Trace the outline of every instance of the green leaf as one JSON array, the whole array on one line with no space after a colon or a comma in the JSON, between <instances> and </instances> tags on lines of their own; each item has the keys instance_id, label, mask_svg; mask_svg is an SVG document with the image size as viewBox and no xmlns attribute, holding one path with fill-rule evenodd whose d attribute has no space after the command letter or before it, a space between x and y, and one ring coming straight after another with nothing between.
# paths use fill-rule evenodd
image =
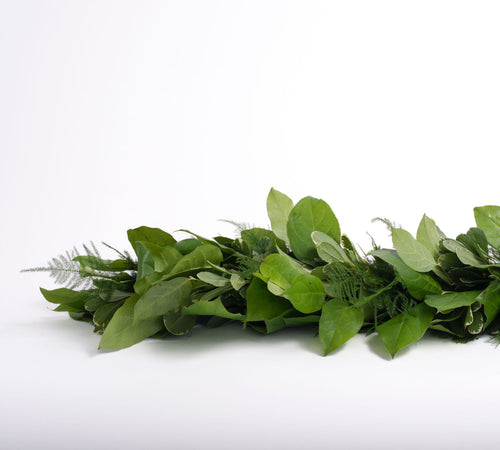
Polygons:
<instances>
[{"instance_id":1,"label":"green leaf","mask_svg":"<svg viewBox=\"0 0 500 450\"><path fill-rule=\"evenodd\" d=\"M313 231L311 235L312 240L316 247L319 257L325 262L330 263L338 261L347 263L352 266L352 262L341 245L329 236L322 232L318 231Z\"/></svg>"},{"instance_id":2,"label":"green leaf","mask_svg":"<svg viewBox=\"0 0 500 450\"><path fill-rule=\"evenodd\" d=\"M421 243L412 237L410 233L400 228L392 228L392 238L393 244L399 256L409 267L418 272L429 272L434 268L436 264L433 256L429 250Z\"/></svg>"},{"instance_id":3,"label":"green leaf","mask_svg":"<svg viewBox=\"0 0 500 450\"><path fill-rule=\"evenodd\" d=\"M342 345L358 333L362 326L364 321L364 316L363 312L357 309L344 300L340 299L333 299L324 304L319 324L319 337L323 346L324 354L326 355Z\"/></svg>"},{"instance_id":4,"label":"green leaf","mask_svg":"<svg viewBox=\"0 0 500 450\"><path fill-rule=\"evenodd\" d=\"M106 328L102 336L99 347L101 350L102 348L116 350L129 347L155 334L164 328L163 320L162 316L150 318L145 320L134 320L134 308L140 296L135 295L131 295L115 313Z\"/></svg>"},{"instance_id":5,"label":"green leaf","mask_svg":"<svg viewBox=\"0 0 500 450\"><path fill-rule=\"evenodd\" d=\"M484 325L485 328L495 319L500 311L500 281L498 280L491 283L485 290L481 292L477 298L484 306L484 312L486 316L486 321Z\"/></svg>"},{"instance_id":6,"label":"green leaf","mask_svg":"<svg viewBox=\"0 0 500 450\"><path fill-rule=\"evenodd\" d=\"M138 257L138 264L137 281L155 272L154 261L153 257L150 250L144 243L140 242L135 242L135 250Z\"/></svg>"},{"instance_id":7,"label":"green leaf","mask_svg":"<svg viewBox=\"0 0 500 450\"><path fill-rule=\"evenodd\" d=\"M233 273L230 277L230 281L231 285L235 291L238 291L248 282L238 274L237 273Z\"/></svg>"},{"instance_id":8,"label":"green leaf","mask_svg":"<svg viewBox=\"0 0 500 450\"><path fill-rule=\"evenodd\" d=\"M464 291L462 292L446 293L439 295L430 295L426 296L425 301L427 305L437 309L438 312L446 312L456 308L464 306L468 306L475 302L477 298L481 291Z\"/></svg>"},{"instance_id":9,"label":"green leaf","mask_svg":"<svg viewBox=\"0 0 500 450\"><path fill-rule=\"evenodd\" d=\"M171 334L176 335L183 335L188 333L194 326L196 322L196 316L189 315L185 315L180 311L173 311L164 315L163 319L165 327Z\"/></svg>"},{"instance_id":10,"label":"green leaf","mask_svg":"<svg viewBox=\"0 0 500 450\"><path fill-rule=\"evenodd\" d=\"M49 302L57 304L62 304L78 310L83 310L86 302L91 299L98 298L98 294L97 290L92 290L76 291L66 288L60 288L52 290L48 290L40 287L40 290L45 299Z\"/></svg>"},{"instance_id":11,"label":"green leaf","mask_svg":"<svg viewBox=\"0 0 500 450\"><path fill-rule=\"evenodd\" d=\"M488 205L489 206L478 207L474 208L474 214L476 223L479 228L484 231L490 245L499 250L500 248L500 206Z\"/></svg>"},{"instance_id":12,"label":"green leaf","mask_svg":"<svg viewBox=\"0 0 500 450\"><path fill-rule=\"evenodd\" d=\"M210 244L204 244L197 247L190 253L182 257L171 270L170 275L172 275L188 271L197 268L209 268L208 262L217 265L221 263L223 258L221 251L218 247Z\"/></svg>"},{"instance_id":13,"label":"green leaf","mask_svg":"<svg viewBox=\"0 0 500 450\"><path fill-rule=\"evenodd\" d=\"M424 214L422 218L418 228L416 237L419 242L427 248L435 260L438 256L439 252L439 243L441 239L438 229L434 220L431 219Z\"/></svg>"},{"instance_id":14,"label":"green leaf","mask_svg":"<svg viewBox=\"0 0 500 450\"><path fill-rule=\"evenodd\" d=\"M150 243L155 244L161 246L166 246L171 245L176 243L176 240L168 233L158 228L153 228L142 226L137 228L128 230L127 233L129 241L137 254L136 246L136 242L141 241Z\"/></svg>"},{"instance_id":15,"label":"green leaf","mask_svg":"<svg viewBox=\"0 0 500 450\"><path fill-rule=\"evenodd\" d=\"M398 315L378 326L377 331L385 346L393 357L402 348L420 339L428 328L434 316L433 309L423 303L420 303L407 311Z\"/></svg>"},{"instance_id":16,"label":"green leaf","mask_svg":"<svg viewBox=\"0 0 500 450\"><path fill-rule=\"evenodd\" d=\"M204 315L215 316L234 320L243 321L245 316L239 313L231 313L225 308L220 297L216 299L211 301L202 301L196 302L189 306L183 308L184 314L193 315Z\"/></svg>"},{"instance_id":17,"label":"green leaf","mask_svg":"<svg viewBox=\"0 0 500 450\"><path fill-rule=\"evenodd\" d=\"M259 268L261 274L266 282L270 282L283 290L285 290L291 287L293 280L298 276L306 273L306 272L295 259L283 254L271 254L266 257Z\"/></svg>"},{"instance_id":18,"label":"green leaf","mask_svg":"<svg viewBox=\"0 0 500 450\"><path fill-rule=\"evenodd\" d=\"M391 250L383 249L371 251L370 254L381 259L387 263L393 266L411 295L416 299L421 300L428 294L438 294L442 291L439 283L428 274L417 272L404 263L396 253Z\"/></svg>"},{"instance_id":19,"label":"green leaf","mask_svg":"<svg viewBox=\"0 0 500 450\"><path fill-rule=\"evenodd\" d=\"M168 273L182 257L182 254L173 246L161 246L151 243L138 241L136 244L138 250L142 247L146 248L149 252L148 257L148 263L150 266L152 261L153 270L157 272L163 272ZM138 254L139 261L141 258ZM151 273L149 270L147 274Z\"/></svg>"},{"instance_id":20,"label":"green leaf","mask_svg":"<svg viewBox=\"0 0 500 450\"><path fill-rule=\"evenodd\" d=\"M73 258L73 261L79 262L82 273L93 273L93 271L119 272L129 270L135 270L136 268L135 264L132 261L123 259L111 260L103 259L95 256L89 255L80 255Z\"/></svg>"},{"instance_id":21,"label":"green leaf","mask_svg":"<svg viewBox=\"0 0 500 450\"><path fill-rule=\"evenodd\" d=\"M135 306L134 314L137 320L142 320L163 315L172 311L178 310L190 301L191 285L191 281L187 278L180 277L167 281L162 281L150 288L144 295L140 297Z\"/></svg>"},{"instance_id":22,"label":"green leaf","mask_svg":"<svg viewBox=\"0 0 500 450\"><path fill-rule=\"evenodd\" d=\"M122 302L115 302L113 303L107 303L99 307L95 312L93 318L94 324L105 328L117 310L122 306Z\"/></svg>"},{"instance_id":23,"label":"green leaf","mask_svg":"<svg viewBox=\"0 0 500 450\"><path fill-rule=\"evenodd\" d=\"M288 243L289 241L287 231L287 224L289 215L293 207L293 201L286 195L272 188L271 189L267 198L267 210L273 232L278 238Z\"/></svg>"},{"instance_id":24,"label":"green leaf","mask_svg":"<svg viewBox=\"0 0 500 450\"><path fill-rule=\"evenodd\" d=\"M198 273L197 276L200 280L210 285L217 287L222 287L226 286L230 283L229 279L217 274L210 272L203 271Z\"/></svg>"},{"instance_id":25,"label":"green leaf","mask_svg":"<svg viewBox=\"0 0 500 450\"><path fill-rule=\"evenodd\" d=\"M247 321L254 321L269 320L278 316L291 309L291 305L289 301L281 297L274 295L266 289L266 284L261 280L257 278L253 278L246 292L247 313L246 318Z\"/></svg>"},{"instance_id":26,"label":"green leaf","mask_svg":"<svg viewBox=\"0 0 500 450\"><path fill-rule=\"evenodd\" d=\"M177 242L172 246L183 255L189 254L190 253L196 248L202 245L204 243L197 239L193 238L189 238Z\"/></svg>"},{"instance_id":27,"label":"green leaf","mask_svg":"<svg viewBox=\"0 0 500 450\"><path fill-rule=\"evenodd\" d=\"M309 274L301 274L293 280L292 285L281 295L290 301L296 310L305 314L308 314L320 310L324 304L325 292L323 284L319 278Z\"/></svg>"},{"instance_id":28,"label":"green leaf","mask_svg":"<svg viewBox=\"0 0 500 450\"><path fill-rule=\"evenodd\" d=\"M305 197L296 204L290 213L287 227L287 231L291 248L297 258L304 261L311 261L318 257L315 245L311 237L312 231L320 231L331 237L338 243L340 242L340 227L337 219L330 207L325 201L311 197Z\"/></svg>"}]
</instances>

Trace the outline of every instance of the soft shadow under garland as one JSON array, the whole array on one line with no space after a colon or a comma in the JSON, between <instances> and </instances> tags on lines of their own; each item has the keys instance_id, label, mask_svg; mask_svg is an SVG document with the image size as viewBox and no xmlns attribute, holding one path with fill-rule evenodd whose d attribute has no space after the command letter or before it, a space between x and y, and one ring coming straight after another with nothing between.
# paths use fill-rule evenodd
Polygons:
<instances>
[{"instance_id":1,"label":"soft shadow under garland","mask_svg":"<svg viewBox=\"0 0 500 450\"><path fill-rule=\"evenodd\" d=\"M267 209L272 229L256 228L242 230L239 238L217 237L209 240L186 230L192 237L178 241L162 230L145 226L129 230L127 235L137 257L117 251L118 260L103 259L96 248L84 246L84 256L75 249L51 260L46 267L33 268L27 271L48 271L63 288L41 291L46 300L59 305L54 310L68 312L72 318L93 323L95 332L102 333L100 348L117 350L131 346L146 338L187 334L198 324L214 328L235 320L265 335L288 327L307 326L317 330L326 356L359 332L377 333L392 357L402 348L419 340L428 330L464 343L486 333L496 338L500 330L500 206L475 207L474 214L477 226L453 239L447 238L430 217L423 216L415 238L408 232L390 224L394 249L375 248L366 255L361 255L347 237L341 233L338 221L328 204L319 199L307 196L294 205L289 197L272 188L267 199Z\"/></svg>"}]
</instances>

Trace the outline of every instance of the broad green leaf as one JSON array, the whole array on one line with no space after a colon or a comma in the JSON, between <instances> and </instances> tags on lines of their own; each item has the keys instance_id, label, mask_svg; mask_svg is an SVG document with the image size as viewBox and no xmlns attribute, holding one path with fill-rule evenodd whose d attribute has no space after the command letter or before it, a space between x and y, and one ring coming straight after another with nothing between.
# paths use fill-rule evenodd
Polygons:
<instances>
[{"instance_id":1,"label":"broad green leaf","mask_svg":"<svg viewBox=\"0 0 500 450\"><path fill-rule=\"evenodd\" d=\"M266 257L260 266L259 270L266 282L269 281L283 290L285 290L291 287L293 280L298 276L307 272L305 271L296 260L286 255L278 254L271 254Z\"/></svg>"},{"instance_id":2,"label":"broad green leaf","mask_svg":"<svg viewBox=\"0 0 500 450\"><path fill-rule=\"evenodd\" d=\"M178 310L189 302L191 290L191 281L187 278L180 277L167 281L162 281L150 288L144 295L140 297L135 306L134 312L136 320L142 320L163 315L172 311Z\"/></svg>"},{"instance_id":3,"label":"broad green leaf","mask_svg":"<svg viewBox=\"0 0 500 450\"><path fill-rule=\"evenodd\" d=\"M189 306L183 308L184 314L193 315L204 315L215 316L234 320L243 321L245 317L239 313L232 313L227 310L223 304L219 296L219 298L211 301L202 301L196 302Z\"/></svg>"},{"instance_id":4,"label":"broad green leaf","mask_svg":"<svg viewBox=\"0 0 500 450\"><path fill-rule=\"evenodd\" d=\"M198 273L197 276L200 280L206 283L216 287L221 287L226 286L230 283L229 279L217 274L210 272L203 271Z\"/></svg>"},{"instance_id":5,"label":"broad green leaf","mask_svg":"<svg viewBox=\"0 0 500 450\"><path fill-rule=\"evenodd\" d=\"M485 328L496 318L500 311L500 281L498 280L491 283L485 290L481 292L477 298L484 306L484 312L486 316Z\"/></svg>"},{"instance_id":6,"label":"broad green leaf","mask_svg":"<svg viewBox=\"0 0 500 450\"><path fill-rule=\"evenodd\" d=\"M285 317L286 313L284 315L276 317L277 318L269 319L264 321L265 327L264 334L270 334L285 328L290 327L296 327L308 325L315 323L318 323L320 319L320 315L308 315L296 317Z\"/></svg>"},{"instance_id":7,"label":"broad green leaf","mask_svg":"<svg viewBox=\"0 0 500 450\"><path fill-rule=\"evenodd\" d=\"M183 255L189 254L190 253L196 248L202 245L204 243L197 239L193 238L189 238L177 242L172 246Z\"/></svg>"},{"instance_id":8,"label":"broad green leaf","mask_svg":"<svg viewBox=\"0 0 500 450\"><path fill-rule=\"evenodd\" d=\"M147 242L161 246L166 246L171 245L176 243L176 240L168 233L158 228L153 228L142 226L137 228L128 230L127 233L129 241L136 252L136 242L141 241Z\"/></svg>"},{"instance_id":9,"label":"broad green leaf","mask_svg":"<svg viewBox=\"0 0 500 450\"><path fill-rule=\"evenodd\" d=\"M310 235L314 231L321 231L340 243L340 227L337 219L330 207L325 201L311 197L305 197L296 204L290 213L287 226L287 232L291 248L297 258L304 261L311 261L318 257L316 247Z\"/></svg>"},{"instance_id":10,"label":"broad green leaf","mask_svg":"<svg viewBox=\"0 0 500 450\"><path fill-rule=\"evenodd\" d=\"M237 273L233 273L230 277L230 282L234 290L239 291L245 284L246 286L247 281L238 274Z\"/></svg>"},{"instance_id":11,"label":"broad green leaf","mask_svg":"<svg viewBox=\"0 0 500 450\"><path fill-rule=\"evenodd\" d=\"M412 237L410 233L400 228L392 228L392 238L393 244L399 256L409 267L418 272L429 272L434 268L436 264L433 256L429 250L421 243Z\"/></svg>"},{"instance_id":12,"label":"broad green leaf","mask_svg":"<svg viewBox=\"0 0 500 450\"><path fill-rule=\"evenodd\" d=\"M488 205L489 206L478 207L474 208L474 213L476 224L485 234L490 245L497 249L500 249L500 206Z\"/></svg>"},{"instance_id":13,"label":"broad green leaf","mask_svg":"<svg viewBox=\"0 0 500 450\"><path fill-rule=\"evenodd\" d=\"M462 292L445 293L440 295L430 295L426 296L425 301L427 305L437 309L438 312L444 312L449 311L456 308L464 306L468 306L475 302L477 298L481 291L464 291Z\"/></svg>"},{"instance_id":14,"label":"broad green leaf","mask_svg":"<svg viewBox=\"0 0 500 450\"><path fill-rule=\"evenodd\" d=\"M197 268L209 267L208 262L217 265L221 263L223 258L221 251L218 247L210 244L204 244L197 247L190 253L182 257L171 270L170 275L177 274Z\"/></svg>"},{"instance_id":15,"label":"broad green leaf","mask_svg":"<svg viewBox=\"0 0 500 450\"><path fill-rule=\"evenodd\" d=\"M102 348L116 350L129 347L155 334L164 328L163 318L160 316L144 320L134 320L134 308L140 296L132 295L124 303L115 313L106 328L102 336L99 347L101 350Z\"/></svg>"},{"instance_id":16,"label":"broad green leaf","mask_svg":"<svg viewBox=\"0 0 500 450\"><path fill-rule=\"evenodd\" d=\"M429 327L434 316L433 309L423 303L419 303L408 311L400 314L378 326L377 331L385 346L393 357L402 348L420 339Z\"/></svg>"},{"instance_id":17,"label":"broad green leaf","mask_svg":"<svg viewBox=\"0 0 500 450\"><path fill-rule=\"evenodd\" d=\"M189 332L194 326L196 322L196 316L189 315L185 315L180 311L173 311L164 315L163 319L165 327L171 334L176 335L183 335Z\"/></svg>"},{"instance_id":18,"label":"broad green leaf","mask_svg":"<svg viewBox=\"0 0 500 450\"><path fill-rule=\"evenodd\" d=\"M379 258L393 266L400 277L403 283L414 298L421 300L428 294L438 294L441 292L441 288L438 282L428 274L415 271L405 264L395 252L385 249L371 251L370 254Z\"/></svg>"},{"instance_id":19,"label":"broad green leaf","mask_svg":"<svg viewBox=\"0 0 500 450\"><path fill-rule=\"evenodd\" d=\"M137 241L136 246L138 251L141 252L141 246L146 248L149 251L148 262L151 266L151 258L153 262L153 270L157 272L163 272L168 273L183 256L177 249L172 246L160 246L152 243ZM138 254L139 260L141 259Z\"/></svg>"},{"instance_id":20,"label":"broad green leaf","mask_svg":"<svg viewBox=\"0 0 500 450\"><path fill-rule=\"evenodd\" d=\"M247 321L256 321L269 320L281 315L286 311L290 310L291 306L289 301L281 297L272 294L267 288L265 283L261 280L257 278L253 278L246 292L247 313L246 318Z\"/></svg>"},{"instance_id":21,"label":"broad green leaf","mask_svg":"<svg viewBox=\"0 0 500 450\"><path fill-rule=\"evenodd\" d=\"M293 280L292 284L282 295L290 301L294 307L296 309L300 312L307 314L320 310L324 303L325 293L323 284L319 278L309 274L301 274Z\"/></svg>"},{"instance_id":22,"label":"broad green leaf","mask_svg":"<svg viewBox=\"0 0 500 450\"><path fill-rule=\"evenodd\" d=\"M293 207L293 201L286 195L272 188L271 189L267 198L267 210L273 232L278 238L288 243L289 241L287 231L287 224L289 215Z\"/></svg>"},{"instance_id":23,"label":"broad green leaf","mask_svg":"<svg viewBox=\"0 0 500 450\"><path fill-rule=\"evenodd\" d=\"M341 245L329 236L322 232L318 231L313 231L311 235L312 240L316 247L319 257L324 261L328 263L339 261L347 263L352 265L352 262Z\"/></svg>"},{"instance_id":24,"label":"broad green leaf","mask_svg":"<svg viewBox=\"0 0 500 450\"><path fill-rule=\"evenodd\" d=\"M437 227L435 221L425 215L422 218L418 228L416 237L419 242L427 248L432 255L435 260L439 253L439 249L440 235Z\"/></svg>"},{"instance_id":25,"label":"broad green leaf","mask_svg":"<svg viewBox=\"0 0 500 450\"><path fill-rule=\"evenodd\" d=\"M483 264L471 251L464 247L458 247L456 253L456 254L458 258L463 264L471 266L476 266L474 267L480 266Z\"/></svg>"},{"instance_id":26,"label":"broad green leaf","mask_svg":"<svg viewBox=\"0 0 500 450\"><path fill-rule=\"evenodd\" d=\"M97 290L91 290L77 291L66 288L60 288L52 290L48 290L40 287L40 290L45 299L49 302L57 304L62 304L82 311L86 302L91 299L98 298L98 294Z\"/></svg>"},{"instance_id":27,"label":"broad green leaf","mask_svg":"<svg viewBox=\"0 0 500 450\"><path fill-rule=\"evenodd\" d=\"M150 250L144 243L140 242L135 242L135 250L138 257L138 264L137 281L155 272L154 261L153 257Z\"/></svg>"},{"instance_id":28,"label":"broad green leaf","mask_svg":"<svg viewBox=\"0 0 500 450\"><path fill-rule=\"evenodd\" d=\"M319 323L319 337L323 346L324 354L326 355L342 345L356 334L362 327L364 320L364 316L363 312L357 309L344 300L340 299L332 299L323 305L321 317Z\"/></svg>"}]
</instances>

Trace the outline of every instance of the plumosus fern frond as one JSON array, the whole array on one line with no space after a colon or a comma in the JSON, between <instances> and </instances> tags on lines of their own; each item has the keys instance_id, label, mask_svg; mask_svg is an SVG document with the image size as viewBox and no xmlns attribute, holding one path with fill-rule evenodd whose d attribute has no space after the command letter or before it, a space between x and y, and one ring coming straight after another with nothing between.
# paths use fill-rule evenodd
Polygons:
<instances>
[{"instance_id":1,"label":"plumosus fern frond","mask_svg":"<svg viewBox=\"0 0 500 450\"><path fill-rule=\"evenodd\" d=\"M103 278L113 276L112 272L108 273L104 271L94 274L96 276L82 275L80 263L74 259L80 256L90 256L98 259L102 259L99 251L94 243L91 241L89 245L85 244L82 245L84 253L80 253L76 247L50 260L45 267L36 267L22 270L22 272L48 272L50 276L54 279L55 283L70 289L75 289L80 288L85 289L92 288L94 278ZM133 263L131 256L126 252L120 252L108 244L104 243L102 244L115 251L124 259Z\"/></svg>"}]
</instances>

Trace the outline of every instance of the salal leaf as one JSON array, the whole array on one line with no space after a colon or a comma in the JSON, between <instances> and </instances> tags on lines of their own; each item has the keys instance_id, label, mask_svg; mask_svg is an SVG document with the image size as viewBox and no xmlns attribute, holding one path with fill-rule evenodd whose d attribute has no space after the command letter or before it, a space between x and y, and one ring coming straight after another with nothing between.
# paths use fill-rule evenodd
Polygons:
<instances>
[{"instance_id":1,"label":"salal leaf","mask_svg":"<svg viewBox=\"0 0 500 450\"><path fill-rule=\"evenodd\" d=\"M484 263L478 259L471 251L464 247L458 247L456 251L456 254L458 258L463 264L478 267L476 266L480 266Z\"/></svg>"},{"instance_id":2,"label":"salal leaf","mask_svg":"<svg viewBox=\"0 0 500 450\"><path fill-rule=\"evenodd\" d=\"M291 309L291 305L289 301L281 297L272 294L267 288L265 283L261 280L254 277L251 282L246 292L246 300L247 308L246 321L259 321L272 319Z\"/></svg>"},{"instance_id":3,"label":"salal leaf","mask_svg":"<svg viewBox=\"0 0 500 450\"><path fill-rule=\"evenodd\" d=\"M311 237L316 247L319 256L324 262L330 263L338 261L347 263L351 265L352 261L351 260L346 253L339 243L324 233L319 231L315 231L311 233Z\"/></svg>"},{"instance_id":4,"label":"salal leaf","mask_svg":"<svg viewBox=\"0 0 500 450\"><path fill-rule=\"evenodd\" d=\"M193 238L189 238L177 242L172 246L183 255L190 253L196 248L202 245L204 243L197 239Z\"/></svg>"},{"instance_id":5,"label":"salal leaf","mask_svg":"<svg viewBox=\"0 0 500 450\"><path fill-rule=\"evenodd\" d=\"M419 242L427 248L432 255L435 260L439 253L439 249L440 235L437 227L435 221L428 217L424 214L421 220L418 228L416 237Z\"/></svg>"},{"instance_id":6,"label":"salal leaf","mask_svg":"<svg viewBox=\"0 0 500 450\"><path fill-rule=\"evenodd\" d=\"M222 287L226 286L230 283L229 279L217 274L210 272L203 271L198 273L197 276L200 280L210 285L217 287Z\"/></svg>"},{"instance_id":7,"label":"salal leaf","mask_svg":"<svg viewBox=\"0 0 500 450\"><path fill-rule=\"evenodd\" d=\"M441 288L438 282L428 274L418 272L412 269L402 261L395 252L387 249L381 249L370 252L370 254L381 259L394 267L399 276L411 295L418 300L422 300L426 295L433 294L438 294L441 292Z\"/></svg>"},{"instance_id":8,"label":"salal leaf","mask_svg":"<svg viewBox=\"0 0 500 450\"><path fill-rule=\"evenodd\" d=\"M446 293L439 295L427 295L424 301L427 305L437 309L438 312L445 312L459 307L468 306L474 303L479 295L481 291L477 290L473 291L466 291L460 292Z\"/></svg>"},{"instance_id":9,"label":"salal leaf","mask_svg":"<svg viewBox=\"0 0 500 450\"><path fill-rule=\"evenodd\" d=\"M379 335L392 357L402 348L420 339L429 327L434 316L433 309L423 303L419 303L407 311L398 315L378 326L377 330Z\"/></svg>"},{"instance_id":10,"label":"salal leaf","mask_svg":"<svg viewBox=\"0 0 500 450\"><path fill-rule=\"evenodd\" d=\"M354 307L344 300L340 299L332 299L323 305L321 317L319 323L319 338L323 346L324 354L326 355L342 345L351 338L356 335L363 325L364 317L363 312Z\"/></svg>"},{"instance_id":11,"label":"salal leaf","mask_svg":"<svg viewBox=\"0 0 500 450\"><path fill-rule=\"evenodd\" d=\"M242 321L244 320L244 316L239 313L232 313L227 310L223 304L220 297L216 299L211 301L200 301L196 302L189 306L183 308L183 313L189 315L202 315L215 316L223 318L235 320Z\"/></svg>"},{"instance_id":12,"label":"salal leaf","mask_svg":"<svg viewBox=\"0 0 500 450\"><path fill-rule=\"evenodd\" d=\"M188 315L184 315L182 311L173 311L164 315L163 319L165 327L171 334L176 335L183 335L189 332L194 326L196 322L196 316Z\"/></svg>"},{"instance_id":13,"label":"salal leaf","mask_svg":"<svg viewBox=\"0 0 500 450\"><path fill-rule=\"evenodd\" d=\"M93 316L94 325L102 327L106 327L109 322L115 313L123 304L119 302L115 302L113 303L107 303L99 307L95 312Z\"/></svg>"},{"instance_id":14,"label":"salal leaf","mask_svg":"<svg viewBox=\"0 0 500 450\"><path fill-rule=\"evenodd\" d=\"M287 223L289 215L293 207L293 201L286 195L272 188L271 189L267 198L267 211L271 224L272 230L277 237L288 243L289 243L287 232Z\"/></svg>"},{"instance_id":15,"label":"salal leaf","mask_svg":"<svg viewBox=\"0 0 500 450\"><path fill-rule=\"evenodd\" d=\"M137 281L155 272L154 260L150 250L144 243L140 242L135 242L135 250L138 257L138 264Z\"/></svg>"},{"instance_id":16,"label":"salal leaf","mask_svg":"<svg viewBox=\"0 0 500 450\"><path fill-rule=\"evenodd\" d=\"M188 271L198 268L209 267L208 262L217 265L221 263L223 258L221 250L216 246L209 244L204 244L197 247L190 253L182 257L171 270L170 275L172 275Z\"/></svg>"},{"instance_id":17,"label":"salal leaf","mask_svg":"<svg viewBox=\"0 0 500 450\"><path fill-rule=\"evenodd\" d=\"M496 249L500 249L500 206L488 205L489 206L478 207L474 208L474 213L476 224L485 234L490 244Z\"/></svg>"},{"instance_id":18,"label":"salal leaf","mask_svg":"<svg viewBox=\"0 0 500 450\"><path fill-rule=\"evenodd\" d=\"M486 316L485 328L496 318L500 311L500 279L491 283L485 290L481 292L477 298L484 306L484 312Z\"/></svg>"},{"instance_id":19,"label":"salal leaf","mask_svg":"<svg viewBox=\"0 0 500 450\"><path fill-rule=\"evenodd\" d=\"M330 207L325 201L311 197L305 197L296 204L290 213L287 226L287 231L290 244L293 252L298 259L306 261L311 261L318 257L316 247L310 235L314 231L320 231L326 234L332 238L338 243L340 242L340 227L337 219Z\"/></svg>"},{"instance_id":20,"label":"salal leaf","mask_svg":"<svg viewBox=\"0 0 500 450\"><path fill-rule=\"evenodd\" d=\"M102 336L99 347L101 350L102 348L116 350L129 347L155 334L164 328L163 317L159 316L143 320L134 320L134 308L140 296L132 295L124 303L114 314L107 326Z\"/></svg>"},{"instance_id":21,"label":"salal leaf","mask_svg":"<svg viewBox=\"0 0 500 450\"><path fill-rule=\"evenodd\" d=\"M401 258L409 267L418 272L429 272L434 268L436 264L432 253L421 243L415 239L413 237L409 232L400 228L392 228L392 238L393 244L398 254Z\"/></svg>"},{"instance_id":22,"label":"salal leaf","mask_svg":"<svg viewBox=\"0 0 500 450\"><path fill-rule=\"evenodd\" d=\"M319 278L309 274L301 274L293 280L292 285L281 295L290 301L296 310L305 314L308 314L320 310L324 303L325 293L323 283Z\"/></svg>"},{"instance_id":23,"label":"salal leaf","mask_svg":"<svg viewBox=\"0 0 500 450\"><path fill-rule=\"evenodd\" d=\"M139 299L136 303L134 313L137 320L141 320L148 319L153 317L162 316L168 312L178 310L189 302L191 290L191 281L187 278L180 277L166 281L162 281L152 287L143 295Z\"/></svg>"},{"instance_id":24,"label":"salal leaf","mask_svg":"<svg viewBox=\"0 0 500 450\"><path fill-rule=\"evenodd\" d=\"M152 243L136 241L136 246L139 252L141 247L145 247L149 251L148 255L149 259L147 263L151 264L151 258L154 271L168 273L182 257L182 254L177 249L172 246L160 246Z\"/></svg>"},{"instance_id":25,"label":"salal leaf","mask_svg":"<svg viewBox=\"0 0 500 450\"><path fill-rule=\"evenodd\" d=\"M282 289L283 291L291 287L293 280L298 276L306 272L297 261L287 255L277 254L271 254L266 257L260 266L259 270L264 280L268 283L268 281Z\"/></svg>"},{"instance_id":26,"label":"salal leaf","mask_svg":"<svg viewBox=\"0 0 500 450\"><path fill-rule=\"evenodd\" d=\"M129 241L134 249L136 251L136 242L141 241L147 242L161 246L166 246L171 245L176 243L176 240L168 233L158 228L153 228L145 226L142 226L137 228L128 230L127 233Z\"/></svg>"},{"instance_id":27,"label":"salal leaf","mask_svg":"<svg viewBox=\"0 0 500 450\"><path fill-rule=\"evenodd\" d=\"M78 310L83 310L86 302L91 299L98 298L98 294L97 290L91 290L77 291L66 288L60 288L52 290L48 290L40 287L40 290L45 299L49 302L57 304L62 304Z\"/></svg>"}]
</instances>

